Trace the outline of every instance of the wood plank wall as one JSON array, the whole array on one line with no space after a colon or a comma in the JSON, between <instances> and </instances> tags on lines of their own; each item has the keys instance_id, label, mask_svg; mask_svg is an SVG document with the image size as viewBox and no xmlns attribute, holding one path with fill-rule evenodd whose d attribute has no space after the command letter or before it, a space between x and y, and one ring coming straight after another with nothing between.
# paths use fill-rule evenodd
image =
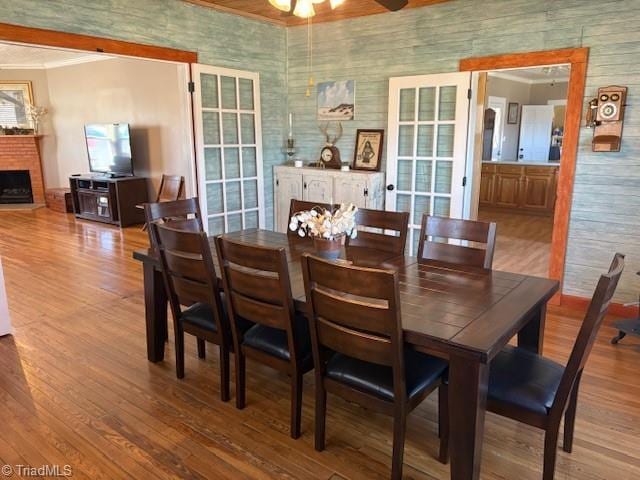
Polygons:
<instances>
[{"instance_id":1,"label":"wood plank wall","mask_svg":"<svg viewBox=\"0 0 640 480\"><path fill-rule=\"evenodd\" d=\"M339 142L343 158L351 158L356 128L387 128L388 77L457 71L460 58L583 46L590 48L586 96L594 96L599 85L621 84L630 87L622 151L611 155L590 153L591 131L582 128L573 202L565 276L565 294L590 296L599 272L607 266L615 249L628 254L627 268L615 299L619 302L635 300L640 284L634 274L640 267L640 108L633 105L640 102L640 5L637 0L575 0L534 2L529 0L457 0L439 5L313 26L315 81L356 79L356 121L345 123L345 135ZM307 84L306 27L283 28L171 0L138 0L134 2L87 2L83 0L56 0L54 8L50 2L0 0L3 22L96 35L197 51L201 63L261 72L267 226L272 226L272 166L283 162L282 144L286 129L286 114L289 109L295 113L295 130L302 157L315 158L324 142L315 117L316 96L304 97Z\"/></svg>"},{"instance_id":2,"label":"wood plank wall","mask_svg":"<svg viewBox=\"0 0 640 480\"><path fill-rule=\"evenodd\" d=\"M456 0L449 3L388 14L321 24L313 27L314 51L313 77L317 81L356 79L356 121L345 123L345 135L338 145L344 158L351 158L356 128L387 128L388 78L394 76L455 72L460 58L584 46L590 48L586 93L587 99L595 96L597 87L614 84L629 86L622 152L609 154L590 152L592 130L581 128L563 293L587 297L591 295L599 273L605 270L616 250L628 254L627 268L616 296L618 303L637 299L640 283L634 273L640 268L640 107L634 105L640 103L640 3L636 0L601 1L581 0L533 2L529 0ZM306 27L293 27L288 30L288 75L289 107L295 114L298 143L306 147L300 154L314 159L323 142L315 117L315 93L310 99L304 95L307 84Z\"/></svg>"},{"instance_id":3,"label":"wood plank wall","mask_svg":"<svg viewBox=\"0 0 640 480\"><path fill-rule=\"evenodd\" d=\"M130 2L112 1L61 0L54 1L24 0L17 2L8 0L0 0L1 22L104 37L146 44L170 47L198 52L200 63L230 68L260 72L261 85L263 145L267 228L271 228L273 221L273 195L272 166L283 161L282 144L285 126L286 104L283 100L286 96L286 34L283 27L205 8L175 0L138 0Z\"/></svg>"}]
</instances>

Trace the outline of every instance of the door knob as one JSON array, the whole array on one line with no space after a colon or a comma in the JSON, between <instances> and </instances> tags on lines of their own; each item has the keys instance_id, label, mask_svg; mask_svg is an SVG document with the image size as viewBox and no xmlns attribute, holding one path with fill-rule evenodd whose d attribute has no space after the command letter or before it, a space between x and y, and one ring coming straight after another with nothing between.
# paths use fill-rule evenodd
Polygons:
<instances>
[{"instance_id":1,"label":"door knob","mask_svg":"<svg viewBox=\"0 0 640 480\"><path fill-rule=\"evenodd\" d=\"M386 189L389 191L393 191L395 188L396 187L392 184L388 184L390 185L387 185Z\"/></svg>"}]
</instances>

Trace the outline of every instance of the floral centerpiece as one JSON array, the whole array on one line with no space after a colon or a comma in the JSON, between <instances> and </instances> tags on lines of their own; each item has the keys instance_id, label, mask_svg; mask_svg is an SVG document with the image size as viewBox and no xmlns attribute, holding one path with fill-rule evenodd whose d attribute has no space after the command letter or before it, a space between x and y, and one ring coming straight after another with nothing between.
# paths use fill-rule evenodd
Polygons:
<instances>
[{"instance_id":1,"label":"floral centerpiece","mask_svg":"<svg viewBox=\"0 0 640 480\"><path fill-rule=\"evenodd\" d=\"M355 220L357 209L353 204L341 204L339 208L334 211L327 210L321 207L315 207L310 210L298 212L291 217L289 227L291 231L296 231L300 237L312 237L317 252L339 252L347 236L353 239L357 237L357 228Z\"/></svg>"}]
</instances>

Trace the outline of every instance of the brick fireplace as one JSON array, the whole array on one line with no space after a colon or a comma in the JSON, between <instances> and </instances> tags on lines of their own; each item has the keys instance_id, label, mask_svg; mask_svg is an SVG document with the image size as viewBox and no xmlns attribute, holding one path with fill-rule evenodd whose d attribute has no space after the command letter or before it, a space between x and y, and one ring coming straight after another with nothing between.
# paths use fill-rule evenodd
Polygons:
<instances>
[{"instance_id":1,"label":"brick fireplace","mask_svg":"<svg viewBox=\"0 0 640 480\"><path fill-rule=\"evenodd\" d=\"M39 142L39 137L34 135L0 135L0 172L21 172L28 171L29 175L34 203L45 203L44 186L41 162Z\"/></svg>"}]
</instances>

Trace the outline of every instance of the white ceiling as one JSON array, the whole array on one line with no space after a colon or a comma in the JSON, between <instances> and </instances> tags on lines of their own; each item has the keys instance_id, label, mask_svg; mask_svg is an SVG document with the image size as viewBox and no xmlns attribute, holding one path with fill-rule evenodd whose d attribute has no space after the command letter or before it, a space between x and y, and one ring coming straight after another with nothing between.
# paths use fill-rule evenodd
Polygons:
<instances>
[{"instance_id":1,"label":"white ceiling","mask_svg":"<svg viewBox=\"0 0 640 480\"><path fill-rule=\"evenodd\" d=\"M109 56L84 52L78 52L48 48L26 46L0 42L0 69L43 69L88 62L110 58Z\"/></svg>"},{"instance_id":2,"label":"white ceiling","mask_svg":"<svg viewBox=\"0 0 640 480\"><path fill-rule=\"evenodd\" d=\"M489 72L489 76L514 80L532 84L537 83L564 82L568 82L570 71L570 65L559 65L555 66L530 68L493 71Z\"/></svg>"}]
</instances>

